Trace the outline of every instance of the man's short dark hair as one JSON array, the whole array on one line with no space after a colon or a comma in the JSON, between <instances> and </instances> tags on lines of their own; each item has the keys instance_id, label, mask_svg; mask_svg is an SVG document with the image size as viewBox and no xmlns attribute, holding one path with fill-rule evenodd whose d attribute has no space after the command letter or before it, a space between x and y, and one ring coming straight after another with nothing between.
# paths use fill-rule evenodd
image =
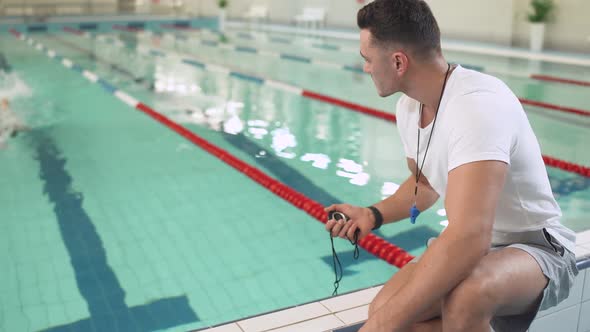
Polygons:
<instances>
[{"instance_id":1,"label":"man's short dark hair","mask_svg":"<svg viewBox=\"0 0 590 332\"><path fill-rule=\"evenodd\" d=\"M359 10L357 17L357 23L360 29L368 29L371 33L373 37L373 41L380 45L386 45L397 44L408 48L413 51L413 55L423 59L430 58L440 53L440 31L436 20L430 8L426 2L422 0L375 0Z\"/></svg>"}]
</instances>

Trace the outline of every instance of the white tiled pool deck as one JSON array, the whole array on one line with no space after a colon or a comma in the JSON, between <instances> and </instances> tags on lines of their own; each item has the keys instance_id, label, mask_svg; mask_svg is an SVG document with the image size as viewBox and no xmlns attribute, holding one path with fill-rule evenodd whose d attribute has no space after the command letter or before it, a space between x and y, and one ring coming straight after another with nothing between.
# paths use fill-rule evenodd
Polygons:
<instances>
[{"instance_id":1,"label":"white tiled pool deck","mask_svg":"<svg viewBox=\"0 0 590 332\"><path fill-rule=\"evenodd\" d=\"M199 330L205 332L326 332L360 323L367 320L368 306L383 285L374 287L278 311L206 329ZM568 299L557 306L540 312L530 328L529 332L590 332L590 273L586 262L582 267ZM576 256L579 263L590 259L590 230L577 234L576 249Z\"/></svg>"}]
</instances>

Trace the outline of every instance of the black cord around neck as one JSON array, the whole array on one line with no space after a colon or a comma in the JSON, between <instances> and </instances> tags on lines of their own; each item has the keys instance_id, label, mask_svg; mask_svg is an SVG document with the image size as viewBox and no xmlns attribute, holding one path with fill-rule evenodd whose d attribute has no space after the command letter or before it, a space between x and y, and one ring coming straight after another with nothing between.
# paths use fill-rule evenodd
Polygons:
<instances>
[{"instance_id":1,"label":"black cord around neck","mask_svg":"<svg viewBox=\"0 0 590 332\"><path fill-rule=\"evenodd\" d=\"M431 140L434 131L439 109L444 93L451 67L448 63L448 68L446 72L444 82L441 91L434 118L433 123L427 144L426 150L420 167L418 167L419 163L419 154L420 136L420 132L423 108L424 108L424 104L420 103L420 109L418 125L417 148L416 159L415 192L415 197L417 196L418 188L418 184L420 179Z\"/></svg>"}]
</instances>

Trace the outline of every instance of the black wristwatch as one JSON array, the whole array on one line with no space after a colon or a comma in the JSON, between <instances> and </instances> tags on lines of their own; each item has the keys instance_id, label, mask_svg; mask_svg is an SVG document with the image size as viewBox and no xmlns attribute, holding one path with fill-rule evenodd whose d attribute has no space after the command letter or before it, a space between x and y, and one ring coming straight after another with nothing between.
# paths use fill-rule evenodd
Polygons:
<instances>
[{"instance_id":1,"label":"black wristwatch","mask_svg":"<svg viewBox=\"0 0 590 332\"><path fill-rule=\"evenodd\" d=\"M372 206L368 206L367 208L370 209L373 214L375 220L375 224L372 230L375 230L380 228L383 222L383 217L381 213L376 207Z\"/></svg>"}]
</instances>

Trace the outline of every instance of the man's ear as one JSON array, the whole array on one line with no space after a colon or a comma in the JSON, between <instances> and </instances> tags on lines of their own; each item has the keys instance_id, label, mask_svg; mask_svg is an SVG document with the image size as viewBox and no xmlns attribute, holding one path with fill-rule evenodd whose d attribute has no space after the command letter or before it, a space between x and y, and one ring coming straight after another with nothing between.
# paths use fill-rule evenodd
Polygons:
<instances>
[{"instance_id":1,"label":"man's ear","mask_svg":"<svg viewBox=\"0 0 590 332\"><path fill-rule=\"evenodd\" d=\"M395 70L400 73L404 73L407 69L409 62L407 55L400 51L392 53L391 57L392 65Z\"/></svg>"}]
</instances>

